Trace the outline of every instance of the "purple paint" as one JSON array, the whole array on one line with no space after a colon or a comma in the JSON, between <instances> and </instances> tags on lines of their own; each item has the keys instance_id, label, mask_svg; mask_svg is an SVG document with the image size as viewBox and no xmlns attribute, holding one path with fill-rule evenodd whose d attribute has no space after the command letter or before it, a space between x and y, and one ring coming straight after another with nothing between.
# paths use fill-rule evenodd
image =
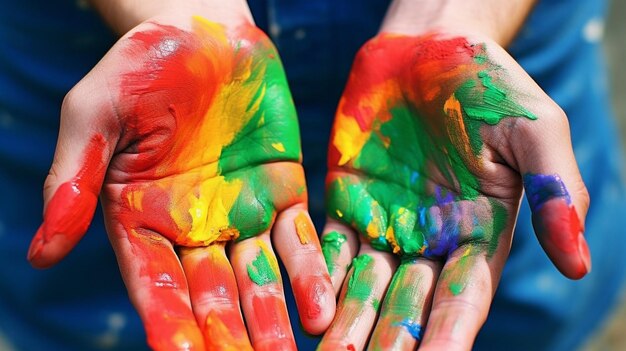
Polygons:
<instances>
[{"instance_id":1,"label":"purple paint","mask_svg":"<svg viewBox=\"0 0 626 351\"><path fill-rule=\"evenodd\" d=\"M571 198L561 178L557 175L545 175L528 173L524 175L523 180L527 198L531 209L534 212L538 211L548 201L559 198L565 200L568 205L571 205Z\"/></svg>"}]
</instances>

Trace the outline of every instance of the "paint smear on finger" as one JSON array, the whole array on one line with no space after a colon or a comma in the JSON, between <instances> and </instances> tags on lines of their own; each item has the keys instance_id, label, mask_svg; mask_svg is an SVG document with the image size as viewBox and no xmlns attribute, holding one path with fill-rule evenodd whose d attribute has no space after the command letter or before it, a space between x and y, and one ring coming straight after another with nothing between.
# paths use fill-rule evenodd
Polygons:
<instances>
[{"instance_id":1,"label":"paint smear on finger","mask_svg":"<svg viewBox=\"0 0 626 351\"><path fill-rule=\"evenodd\" d=\"M555 249L567 255L574 253L579 255L580 261L574 272L569 272L573 277L578 278L590 271L591 267L590 251L584 238L584 229L566 186L558 175L549 175L528 173L523 177L526 194L532 213L533 224L542 244L552 259L561 259L561 254L556 254Z\"/></svg>"},{"instance_id":2,"label":"paint smear on finger","mask_svg":"<svg viewBox=\"0 0 626 351\"><path fill-rule=\"evenodd\" d=\"M294 220L295 229L301 244L305 245L311 242L311 238L317 235L314 227L309 216L305 212L301 211L297 215Z\"/></svg>"},{"instance_id":3,"label":"paint smear on finger","mask_svg":"<svg viewBox=\"0 0 626 351\"><path fill-rule=\"evenodd\" d=\"M259 252L256 257L251 263L247 265L247 270L249 278L256 284L260 286L272 283L278 283L280 275L277 261L273 253L269 249L267 245L264 241L259 239L256 244L260 247Z\"/></svg>"},{"instance_id":4,"label":"paint smear on finger","mask_svg":"<svg viewBox=\"0 0 626 351\"><path fill-rule=\"evenodd\" d=\"M323 235L321 247L323 255L331 277L336 268L337 263L336 263L341 251L342 246L346 243L347 239L345 235L336 231L332 231Z\"/></svg>"}]
</instances>

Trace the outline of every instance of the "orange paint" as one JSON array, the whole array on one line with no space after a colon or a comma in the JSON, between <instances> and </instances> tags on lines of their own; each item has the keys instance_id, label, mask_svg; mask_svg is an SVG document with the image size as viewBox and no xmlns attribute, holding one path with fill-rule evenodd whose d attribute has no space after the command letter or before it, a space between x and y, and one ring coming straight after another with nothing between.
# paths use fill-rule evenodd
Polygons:
<instances>
[{"instance_id":1,"label":"orange paint","mask_svg":"<svg viewBox=\"0 0 626 351\"><path fill-rule=\"evenodd\" d=\"M301 211L295 218L294 221L296 232L299 238L300 242L304 245L309 243L313 237L317 236L316 231L309 217L305 212Z\"/></svg>"}]
</instances>

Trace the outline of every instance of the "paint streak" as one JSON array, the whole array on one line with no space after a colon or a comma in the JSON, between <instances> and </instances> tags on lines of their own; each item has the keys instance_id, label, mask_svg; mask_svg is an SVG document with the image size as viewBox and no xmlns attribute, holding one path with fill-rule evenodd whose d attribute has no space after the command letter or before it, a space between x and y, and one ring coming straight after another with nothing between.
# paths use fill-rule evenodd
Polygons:
<instances>
[{"instance_id":1,"label":"paint streak","mask_svg":"<svg viewBox=\"0 0 626 351\"><path fill-rule=\"evenodd\" d=\"M372 257L366 254L362 254L353 259L352 264L353 272L349 280L345 297L346 301L351 300L357 300L363 303L367 302L371 296L373 291L373 287L376 281L376 276L373 270L374 262Z\"/></svg>"},{"instance_id":2,"label":"paint streak","mask_svg":"<svg viewBox=\"0 0 626 351\"><path fill-rule=\"evenodd\" d=\"M250 343L246 335L236 337L232 335L229 325L224 322L224 316L222 316L215 311L210 311L206 320L205 331L206 335L205 340L205 344L208 350L239 351L253 351Z\"/></svg>"},{"instance_id":3,"label":"paint streak","mask_svg":"<svg viewBox=\"0 0 626 351\"><path fill-rule=\"evenodd\" d=\"M322 251L325 261L327 267L330 275L332 275L336 267L336 261L341 251L342 246L347 240L346 236L336 231L332 231L323 235L321 245Z\"/></svg>"},{"instance_id":4,"label":"paint streak","mask_svg":"<svg viewBox=\"0 0 626 351\"><path fill-rule=\"evenodd\" d=\"M445 270L442 275L441 280L447 284L449 291L453 296L457 296L461 294L469 284L469 281L472 277L468 274L475 265L478 258L476 256L481 251L470 244L464 251L462 255L455 261L449 263L450 267Z\"/></svg>"},{"instance_id":5,"label":"paint streak","mask_svg":"<svg viewBox=\"0 0 626 351\"><path fill-rule=\"evenodd\" d=\"M561 178L557 175L551 175L533 174L529 173L524 175L523 179L527 197L532 212L536 212L540 210L546 202L555 199L559 199L563 201L568 205L572 204L570 196Z\"/></svg>"},{"instance_id":6,"label":"paint streak","mask_svg":"<svg viewBox=\"0 0 626 351\"><path fill-rule=\"evenodd\" d=\"M369 347L373 350L378 350L415 349L415 339L406 335L407 330L410 334L415 330L414 326L419 326L419 323L415 322L420 320L426 297L423 288L423 276L416 274L410 268L415 264L415 260L403 260L393 277L384 300L382 310L374 332L371 338Z\"/></svg>"},{"instance_id":7,"label":"paint streak","mask_svg":"<svg viewBox=\"0 0 626 351\"><path fill-rule=\"evenodd\" d=\"M180 263L173 252L170 244L160 236L143 229L139 229L128 234L128 241L132 249L132 254L139 269L139 275L148 282L143 298L145 302L138 307L138 311L144 323L148 345L153 349L159 350L178 349L191 349L195 347L202 347L204 340L189 304L188 299L182 297L181 291L188 291L187 280L183 272L180 268Z\"/></svg>"},{"instance_id":8,"label":"paint streak","mask_svg":"<svg viewBox=\"0 0 626 351\"><path fill-rule=\"evenodd\" d=\"M367 43L357 54L348 84L338 107L329 148L327 187L327 210L329 216L355 228L377 249L391 251L402 256L444 257L456 248L462 240L472 238L489 243L489 256L494 252L508 215L499 202L483 195L478 175L483 169L483 141L480 131L485 126L496 125L505 118L537 119L534 115L516 101L515 86L507 81L506 71L491 59L485 43L472 44L464 38L443 38L436 34L415 37L382 34Z\"/></svg>"},{"instance_id":9,"label":"paint streak","mask_svg":"<svg viewBox=\"0 0 626 351\"><path fill-rule=\"evenodd\" d=\"M249 278L256 284L260 286L272 283L277 283L279 280L279 268L276 259L263 240L257 240L257 244L260 248L258 254L251 264L246 265Z\"/></svg>"},{"instance_id":10,"label":"paint streak","mask_svg":"<svg viewBox=\"0 0 626 351\"><path fill-rule=\"evenodd\" d=\"M198 323L203 334L206 348L212 350L232 350L236 349L251 350L251 346L245 325L242 318L239 300L238 287L233 270L227 257L224 252L224 244L215 244L205 248L179 248L179 255L189 287L189 293L196 315L202 311L208 309L205 320Z\"/></svg>"},{"instance_id":11,"label":"paint streak","mask_svg":"<svg viewBox=\"0 0 626 351\"><path fill-rule=\"evenodd\" d=\"M314 226L309 217L305 212L301 211L297 215L294 220L295 228L301 244L305 245L309 243L313 237L317 236Z\"/></svg>"},{"instance_id":12,"label":"paint streak","mask_svg":"<svg viewBox=\"0 0 626 351\"><path fill-rule=\"evenodd\" d=\"M398 324L406 328L407 331L417 340L421 340L423 336L423 329L421 325L417 323L415 323L409 320L403 320Z\"/></svg>"},{"instance_id":13,"label":"paint streak","mask_svg":"<svg viewBox=\"0 0 626 351\"><path fill-rule=\"evenodd\" d=\"M290 328L289 317L284 306L284 300L277 296L254 296L252 299L252 306L256 321L263 321L260 323L255 323L254 326L249 326L252 330L254 343L253 344L254 350L266 351L283 350L297 350Z\"/></svg>"},{"instance_id":14,"label":"paint streak","mask_svg":"<svg viewBox=\"0 0 626 351\"><path fill-rule=\"evenodd\" d=\"M28 259L36 266L40 268L48 267L56 262L56 260L51 261L49 257L41 257L45 246L54 247L63 258L75 245L87 230L94 214L99 193L106 169L105 152L108 144L104 136L96 133L91 139L85 150L81 168L73 179L60 185L48 203L44 216L43 222L32 241L28 253Z\"/></svg>"}]
</instances>

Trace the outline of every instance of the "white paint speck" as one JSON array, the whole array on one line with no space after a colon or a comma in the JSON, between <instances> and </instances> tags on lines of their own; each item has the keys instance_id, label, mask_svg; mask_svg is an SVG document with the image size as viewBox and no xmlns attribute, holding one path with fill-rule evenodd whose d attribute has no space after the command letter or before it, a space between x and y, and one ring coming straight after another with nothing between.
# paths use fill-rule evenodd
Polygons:
<instances>
[{"instance_id":1,"label":"white paint speck","mask_svg":"<svg viewBox=\"0 0 626 351\"><path fill-rule=\"evenodd\" d=\"M175 52L178 47L178 43L176 40L170 39L165 39L159 43L157 50L157 56L160 58L164 58L170 55L174 52Z\"/></svg>"},{"instance_id":2,"label":"white paint speck","mask_svg":"<svg viewBox=\"0 0 626 351\"><path fill-rule=\"evenodd\" d=\"M590 43L594 43L598 42L603 38L604 32L604 22L601 18L595 17L587 22L583 29L583 37L586 41Z\"/></svg>"}]
</instances>

